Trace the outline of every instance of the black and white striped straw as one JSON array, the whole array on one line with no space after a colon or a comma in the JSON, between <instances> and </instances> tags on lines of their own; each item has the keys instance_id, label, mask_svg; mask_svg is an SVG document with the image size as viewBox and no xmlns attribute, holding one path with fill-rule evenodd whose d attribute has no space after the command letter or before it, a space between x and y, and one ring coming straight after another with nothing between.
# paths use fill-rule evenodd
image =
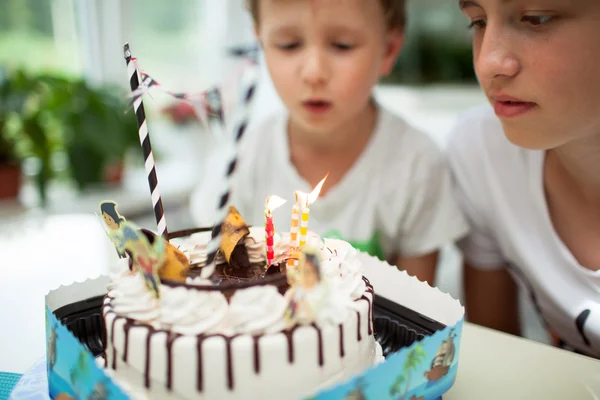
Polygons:
<instances>
[{"instance_id":1,"label":"black and white striped straw","mask_svg":"<svg viewBox=\"0 0 600 400\"><path fill-rule=\"evenodd\" d=\"M255 59L249 57L251 62L249 67L243 77L241 84L241 100L237 107L238 117L233 120L233 128L232 130L234 145L230 147L232 153L228 155L229 159L226 173L225 188L219 199L217 207L217 222L212 231L211 239L208 245L208 253L207 262L201 273L202 277L209 277L214 270L215 266L214 262L221 243L222 235L222 225L228 214L229 210L232 181L237 165L239 144L245 133L247 128L251 106L254 99L257 86L259 73Z\"/></svg>"},{"instance_id":2,"label":"black and white striped straw","mask_svg":"<svg viewBox=\"0 0 600 400\"><path fill-rule=\"evenodd\" d=\"M159 193L155 162L153 155L142 98L139 96L133 103L138 126L138 132L144 158L153 207L157 225L158 234L166 237L168 234L166 221L160 193ZM130 48L128 42L124 46L124 55L127 67L131 91L134 92L138 89L140 85L137 68L131 54Z\"/></svg>"}]
</instances>

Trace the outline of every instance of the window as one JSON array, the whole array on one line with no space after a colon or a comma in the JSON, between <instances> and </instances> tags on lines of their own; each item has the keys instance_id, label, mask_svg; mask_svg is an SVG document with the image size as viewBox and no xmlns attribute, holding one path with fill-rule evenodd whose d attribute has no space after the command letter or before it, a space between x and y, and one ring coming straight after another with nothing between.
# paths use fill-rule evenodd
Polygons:
<instances>
[{"instance_id":1,"label":"window","mask_svg":"<svg viewBox=\"0 0 600 400\"><path fill-rule=\"evenodd\" d=\"M82 62L79 50L79 39L76 28L73 0L1 0L0 5L0 67L11 69L22 67L31 71L59 71L64 74L77 75L82 74Z\"/></svg>"}]
</instances>

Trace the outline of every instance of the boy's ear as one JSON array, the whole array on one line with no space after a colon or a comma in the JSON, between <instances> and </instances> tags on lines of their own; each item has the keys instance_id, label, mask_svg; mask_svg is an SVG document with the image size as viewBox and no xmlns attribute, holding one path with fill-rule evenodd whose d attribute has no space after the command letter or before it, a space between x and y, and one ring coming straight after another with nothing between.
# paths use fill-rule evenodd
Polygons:
<instances>
[{"instance_id":1,"label":"boy's ear","mask_svg":"<svg viewBox=\"0 0 600 400\"><path fill-rule=\"evenodd\" d=\"M397 58L403 46L404 40L404 31L399 29L391 29L387 34L386 41L386 45L385 52L382 65L381 66L380 73L382 76L387 75L391 72L393 68Z\"/></svg>"}]
</instances>

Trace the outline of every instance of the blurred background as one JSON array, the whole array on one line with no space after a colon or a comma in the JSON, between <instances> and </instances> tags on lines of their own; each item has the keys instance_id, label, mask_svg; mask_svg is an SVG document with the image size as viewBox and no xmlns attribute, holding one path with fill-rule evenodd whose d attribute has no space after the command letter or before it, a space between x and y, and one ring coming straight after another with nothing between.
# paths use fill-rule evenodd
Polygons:
<instances>
[{"instance_id":1,"label":"blurred background","mask_svg":"<svg viewBox=\"0 0 600 400\"><path fill-rule=\"evenodd\" d=\"M127 41L145 71L172 91L198 92L226 78L236 65L224 55L229 46L254 44L250 18L241 0L180 0L160 1L138 0L0 0L0 247L13 248L15 236L27 242L24 230L39 231L41 225L58 238L82 228L76 215L94 215L101 200L110 199L118 203L120 213L140 225L153 229L155 224L134 114L127 106L128 82L122 47ZM411 0L409 4L407 41L393 73L381 82L375 93L379 100L432 137L442 148L458 114L470 107L486 103L473 74L470 37L465 19L454 2L445 0ZM168 226L171 231L193 226L189 211L189 196L209 172L203 160L214 147L210 135L190 114L189 108L163 93L145 96L144 101ZM459 254L451 247L444 251L437 285L457 298L462 298ZM254 119L281 105L263 68L263 82L252 115ZM545 334L530 306L524 305L525 335L545 341Z\"/></svg>"},{"instance_id":2,"label":"blurred background","mask_svg":"<svg viewBox=\"0 0 600 400\"><path fill-rule=\"evenodd\" d=\"M45 213L90 212L102 196L118 200L123 213L140 220L152 216L133 112L125 112L128 81L121 46L128 41L144 69L172 91L197 92L227 77L235 63L225 56L225 49L235 44L253 44L252 26L242 0L174 0L167 2L135 0L0 0L0 202L0 217L15 217L15 212L36 209ZM483 101L473 74L470 41L465 20L454 3L442 0L411 1L406 46L392 74L377 88L380 100L433 136L442 144L458 111ZM190 191L202 178L204 170L203 158L212 146L201 125L190 119L185 107L160 93L144 99L153 146L159 167L159 180L172 229L178 229L189 220L185 211ZM253 117L257 119L266 111L281 106L266 74Z\"/></svg>"},{"instance_id":3,"label":"blurred background","mask_svg":"<svg viewBox=\"0 0 600 400\"><path fill-rule=\"evenodd\" d=\"M15 296L23 290L34 290L28 274L41 266L50 269L37 284L42 291L73 277L73 270L64 266L64 254L101 254L91 243L104 236L94 214L101 200L116 200L120 213L143 227L156 227L133 111L127 111L128 80L122 47L127 41L144 70L173 92L199 92L224 79L234 70L236 63L225 55L229 46L254 44L251 22L241 0L0 0L0 253L9 253L9 259L0 270L1 275L15 273L8 265L22 264L21 253L34 248L44 249L21 270L24 280L12 289L9 278L0 296ZM432 137L442 148L459 112L486 102L473 74L470 34L454 0L410 0L406 45L392 73L375 89L378 100ZM170 231L191 227L190 196L211 170L204 163L214 144L210 135L191 115L189 107L164 94L154 92L143 97L167 222ZM442 253L437 283L440 289L462 300L460 256L453 247ZM263 67L263 79L252 114L254 121L281 104ZM525 335L538 340L548 340L531 307L524 303ZM7 318L17 318L7 309ZM194 207L215 207L213 203Z\"/></svg>"}]
</instances>

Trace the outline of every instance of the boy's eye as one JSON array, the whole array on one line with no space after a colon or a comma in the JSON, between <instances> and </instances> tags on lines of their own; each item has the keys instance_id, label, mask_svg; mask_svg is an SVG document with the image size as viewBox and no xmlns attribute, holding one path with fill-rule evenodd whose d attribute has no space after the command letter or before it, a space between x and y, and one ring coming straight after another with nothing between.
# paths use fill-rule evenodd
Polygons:
<instances>
[{"instance_id":1,"label":"boy's eye","mask_svg":"<svg viewBox=\"0 0 600 400\"><path fill-rule=\"evenodd\" d=\"M540 16L528 15L521 18L521 21L529 24L533 26L540 26L547 23L554 18L551 16Z\"/></svg>"},{"instance_id":2,"label":"boy's eye","mask_svg":"<svg viewBox=\"0 0 600 400\"><path fill-rule=\"evenodd\" d=\"M487 20L485 19L478 19L476 20L472 20L470 24L468 26L469 29L483 29L485 28L487 24Z\"/></svg>"},{"instance_id":3,"label":"boy's eye","mask_svg":"<svg viewBox=\"0 0 600 400\"><path fill-rule=\"evenodd\" d=\"M287 50L287 51L296 49L300 47L300 42L286 42L288 43L283 43L277 44L277 47L282 50Z\"/></svg>"},{"instance_id":4,"label":"boy's eye","mask_svg":"<svg viewBox=\"0 0 600 400\"><path fill-rule=\"evenodd\" d=\"M350 44L342 42L333 42L332 45L336 49L345 51L347 50L351 50L354 46Z\"/></svg>"}]
</instances>

